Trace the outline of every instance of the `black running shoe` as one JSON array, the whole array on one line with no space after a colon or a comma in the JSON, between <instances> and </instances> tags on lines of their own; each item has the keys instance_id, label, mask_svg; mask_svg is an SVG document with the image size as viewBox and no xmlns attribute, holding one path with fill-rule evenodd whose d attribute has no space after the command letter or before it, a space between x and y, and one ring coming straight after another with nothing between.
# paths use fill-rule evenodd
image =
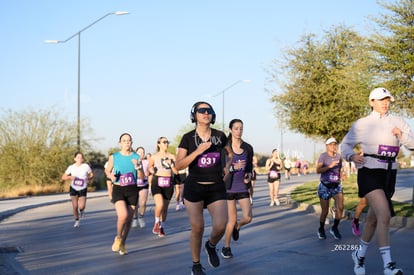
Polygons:
<instances>
[{"instance_id":1,"label":"black running shoe","mask_svg":"<svg viewBox=\"0 0 414 275\"><path fill-rule=\"evenodd\" d=\"M229 247L223 247L221 253L222 257L226 259L232 258L233 256L232 251L231 253L231 248Z\"/></svg>"},{"instance_id":2,"label":"black running shoe","mask_svg":"<svg viewBox=\"0 0 414 275\"><path fill-rule=\"evenodd\" d=\"M330 234L337 240L340 240L341 239L341 235L338 230L337 228L332 227L330 230Z\"/></svg>"},{"instance_id":3,"label":"black running shoe","mask_svg":"<svg viewBox=\"0 0 414 275\"><path fill-rule=\"evenodd\" d=\"M326 236L324 228L319 228L317 234L319 239L326 239Z\"/></svg>"},{"instance_id":4,"label":"black running shoe","mask_svg":"<svg viewBox=\"0 0 414 275\"><path fill-rule=\"evenodd\" d=\"M192 271L191 275L205 275L204 269L200 263L196 264L193 264Z\"/></svg>"},{"instance_id":5,"label":"black running shoe","mask_svg":"<svg viewBox=\"0 0 414 275\"><path fill-rule=\"evenodd\" d=\"M208 261L211 267L215 268L219 266L220 264L219 258L217 254L216 247L210 247L209 240L205 242L205 250L208 255Z\"/></svg>"},{"instance_id":6,"label":"black running shoe","mask_svg":"<svg viewBox=\"0 0 414 275\"><path fill-rule=\"evenodd\" d=\"M240 229L237 229L238 224L236 223L233 229L232 233L232 237L234 241L237 241L239 238L239 233Z\"/></svg>"}]
</instances>

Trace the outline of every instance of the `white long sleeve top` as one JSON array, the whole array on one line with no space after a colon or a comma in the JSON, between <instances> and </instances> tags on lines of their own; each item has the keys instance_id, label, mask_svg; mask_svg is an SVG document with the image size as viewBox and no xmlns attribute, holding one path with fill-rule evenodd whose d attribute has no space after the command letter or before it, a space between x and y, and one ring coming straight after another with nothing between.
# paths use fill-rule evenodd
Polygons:
<instances>
[{"instance_id":1,"label":"white long sleeve top","mask_svg":"<svg viewBox=\"0 0 414 275\"><path fill-rule=\"evenodd\" d=\"M404 119L398 116L394 116L388 113L382 116L377 111L372 111L368 116L358 119L351 127L349 131L345 136L341 144L341 154L349 161L352 155L355 154L354 149L359 143L364 154L381 155L383 148L392 148L404 146L410 150L414 150L414 136L409 126ZM372 169L380 168L381 169L387 169L388 164L382 160L367 156L366 155L364 164L357 166L357 168L366 167ZM402 134L400 140L392 134L392 130L395 126L400 129ZM397 169L397 163L393 162L392 169Z\"/></svg>"}]
</instances>

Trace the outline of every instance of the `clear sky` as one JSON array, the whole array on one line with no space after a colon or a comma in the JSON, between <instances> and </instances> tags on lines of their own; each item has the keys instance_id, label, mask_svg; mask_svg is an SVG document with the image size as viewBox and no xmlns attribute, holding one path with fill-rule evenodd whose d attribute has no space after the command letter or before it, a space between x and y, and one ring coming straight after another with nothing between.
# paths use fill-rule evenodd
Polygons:
<instances>
[{"instance_id":1,"label":"clear sky","mask_svg":"<svg viewBox=\"0 0 414 275\"><path fill-rule=\"evenodd\" d=\"M217 120L220 124L223 119L222 96L221 92L238 80L252 80L248 83L241 82L225 91L224 118L226 126L233 117L244 120L244 139L253 145L257 153L270 154L272 149L280 147L282 136L270 102L271 95L264 90L269 87L267 71L273 60L281 59L283 50L294 45L306 33L315 33L319 35L333 26L344 24L358 31L367 32L370 21L367 16L376 16L385 11L373 0L292 0L288 1L266 0L214 0L206 1L174 0L143 1L129 0L72 0L68 1L44 0L5 0L0 2L2 13L0 20L2 43L0 74L1 109L23 110L27 108L46 109L58 106L65 118L77 122L78 41L77 37L63 44L44 44L45 39L64 40L109 12L127 11L131 14L119 16L111 15L81 33L81 117L88 120L94 131L94 137L101 139L94 144L94 148L106 154L108 148L118 146L119 135L124 132L132 133L135 147L142 145L150 152L154 151L156 140L159 136L165 136L172 140L182 128L189 124L189 111L194 102L201 100L211 102L217 114ZM314 142L300 135L285 131L283 135L283 148L291 154L296 154L310 160L324 148L323 141Z\"/></svg>"}]
</instances>

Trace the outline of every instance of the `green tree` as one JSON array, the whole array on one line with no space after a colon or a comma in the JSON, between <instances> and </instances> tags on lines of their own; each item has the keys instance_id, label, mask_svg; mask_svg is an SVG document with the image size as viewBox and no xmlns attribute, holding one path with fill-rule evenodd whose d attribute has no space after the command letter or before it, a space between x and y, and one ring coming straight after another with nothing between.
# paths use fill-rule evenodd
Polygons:
<instances>
[{"instance_id":1,"label":"green tree","mask_svg":"<svg viewBox=\"0 0 414 275\"><path fill-rule=\"evenodd\" d=\"M92 168L98 167L103 168L108 158L109 157L105 155L101 152L95 151L93 151L86 154L85 155L85 160L91 167Z\"/></svg>"},{"instance_id":2,"label":"green tree","mask_svg":"<svg viewBox=\"0 0 414 275\"><path fill-rule=\"evenodd\" d=\"M393 111L404 113L412 117L414 114L414 0L400 0L392 4L388 4L381 0L379 4L389 11L372 20L379 25L370 39L373 50L377 56L377 70L381 75L380 81L379 85L388 88L396 99L393 109Z\"/></svg>"},{"instance_id":3,"label":"green tree","mask_svg":"<svg viewBox=\"0 0 414 275\"><path fill-rule=\"evenodd\" d=\"M285 62L277 70L278 60L274 61L274 70L271 70L271 81L279 83L280 91L270 90L273 95L271 100L275 105L276 117L281 118L282 122L292 131L301 133L311 138L325 138L329 136L333 136L341 140L355 120L368 111L367 97L372 83L372 68L374 59L369 53L369 43L356 32L349 28L342 26L337 26L325 32L323 39L319 41L315 34L307 34L302 37L295 48L286 50Z\"/></svg>"},{"instance_id":4,"label":"green tree","mask_svg":"<svg viewBox=\"0 0 414 275\"><path fill-rule=\"evenodd\" d=\"M73 163L73 156L76 149L76 125L63 119L58 111L51 109L45 111L39 110L27 110L20 112L10 111L4 111L4 115L0 118L0 184L2 192L6 192L12 187L16 190L20 188L23 189L28 186L43 186L54 185L61 186L62 183L60 179L68 164Z\"/></svg>"}]
</instances>

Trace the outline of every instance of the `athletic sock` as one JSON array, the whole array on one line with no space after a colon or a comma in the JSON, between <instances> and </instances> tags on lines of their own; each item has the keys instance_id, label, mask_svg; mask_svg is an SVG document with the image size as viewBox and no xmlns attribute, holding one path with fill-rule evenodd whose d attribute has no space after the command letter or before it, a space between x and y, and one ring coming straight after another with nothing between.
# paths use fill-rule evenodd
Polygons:
<instances>
[{"instance_id":1,"label":"athletic sock","mask_svg":"<svg viewBox=\"0 0 414 275\"><path fill-rule=\"evenodd\" d=\"M385 247L380 247L379 250L383 260L384 265L384 269L386 267L388 263L392 262L391 257L390 246L383 246Z\"/></svg>"},{"instance_id":2,"label":"athletic sock","mask_svg":"<svg viewBox=\"0 0 414 275\"><path fill-rule=\"evenodd\" d=\"M340 222L340 220L338 219L334 219L334 221L333 228L337 228Z\"/></svg>"},{"instance_id":3,"label":"athletic sock","mask_svg":"<svg viewBox=\"0 0 414 275\"><path fill-rule=\"evenodd\" d=\"M369 245L369 242L366 242L361 239L360 241L360 245L359 249L357 253L358 257L365 257L365 255Z\"/></svg>"},{"instance_id":4,"label":"athletic sock","mask_svg":"<svg viewBox=\"0 0 414 275\"><path fill-rule=\"evenodd\" d=\"M325 222L320 222L320 227L318 228L323 229L324 227Z\"/></svg>"}]
</instances>

